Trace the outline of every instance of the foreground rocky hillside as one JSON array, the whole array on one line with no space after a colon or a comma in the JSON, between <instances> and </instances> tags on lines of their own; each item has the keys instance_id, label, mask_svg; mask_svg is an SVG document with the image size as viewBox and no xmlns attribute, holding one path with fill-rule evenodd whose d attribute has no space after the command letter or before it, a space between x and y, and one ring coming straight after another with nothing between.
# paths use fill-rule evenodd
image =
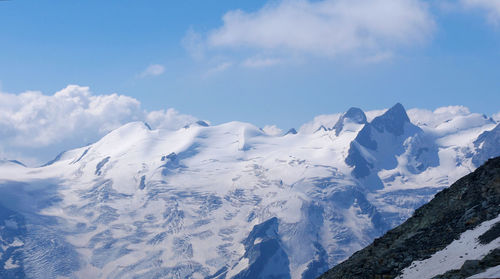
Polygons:
<instances>
[{"instance_id":1,"label":"foreground rocky hillside","mask_svg":"<svg viewBox=\"0 0 500 279\"><path fill-rule=\"evenodd\" d=\"M462 178L448 188L440 192L427 204L416 210L412 217L401 225L389 231L382 237L375 239L371 245L355 253L347 260L336 266L320 277L324 279L347 278L454 278L464 278L481 273L500 265L500 157L488 161L474 172ZM490 278L500 277L500 269L497 274Z\"/></svg>"}]
</instances>

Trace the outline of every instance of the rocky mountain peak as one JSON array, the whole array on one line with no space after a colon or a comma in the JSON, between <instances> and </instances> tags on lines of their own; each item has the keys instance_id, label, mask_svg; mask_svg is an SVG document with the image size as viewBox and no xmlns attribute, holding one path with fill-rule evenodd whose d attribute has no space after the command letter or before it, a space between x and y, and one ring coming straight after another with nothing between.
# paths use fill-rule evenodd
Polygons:
<instances>
[{"instance_id":1,"label":"rocky mountain peak","mask_svg":"<svg viewBox=\"0 0 500 279\"><path fill-rule=\"evenodd\" d=\"M334 129L337 136L339 135L342 130L344 126L346 121L349 121L358 124L365 124L367 123L367 119L365 114L360 108L354 107L352 107L344 113L339 119L336 123L333 128Z\"/></svg>"},{"instance_id":2,"label":"rocky mountain peak","mask_svg":"<svg viewBox=\"0 0 500 279\"><path fill-rule=\"evenodd\" d=\"M292 134L294 135L298 133L297 132L295 128L290 128L285 134L285 135Z\"/></svg>"},{"instance_id":3,"label":"rocky mountain peak","mask_svg":"<svg viewBox=\"0 0 500 279\"><path fill-rule=\"evenodd\" d=\"M385 131L393 134L398 136L404 134L404 127L406 123L410 123L410 120L403 105L399 103L397 103L382 115L375 118L371 123L375 129L377 129L380 133Z\"/></svg>"},{"instance_id":4,"label":"rocky mountain peak","mask_svg":"<svg viewBox=\"0 0 500 279\"><path fill-rule=\"evenodd\" d=\"M367 120L365 113L359 108L355 107L351 107L346 111L342 117L345 119L346 118L350 119L359 124L364 124L368 121Z\"/></svg>"}]
</instances>

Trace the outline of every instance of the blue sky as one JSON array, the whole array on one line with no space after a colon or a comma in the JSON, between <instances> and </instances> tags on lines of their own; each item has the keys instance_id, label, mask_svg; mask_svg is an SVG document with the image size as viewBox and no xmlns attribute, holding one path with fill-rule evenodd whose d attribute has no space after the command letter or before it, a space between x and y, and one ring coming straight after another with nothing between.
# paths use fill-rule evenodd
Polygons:
<instances>
[{"instance_id":1,"label":"blue sky","mask_svg":"<svg viewBox=\"0 0 500 279\"><path fill-rule=\"evenodd\" d=\"M90 86L92 91L98 94L120 93L140 100L144 108L151 110L172 107L182 112L218 123L234 120L248 121L258 125L275 124L285 127L297 126L319 114L343 111L350 106L372 109L387 107L398 101L409 107L434 108L445 105L467 105L471 110L489 114L499 110L500 95L500 28L493 18L494 8L486 6L469 7L453 2L438 5L426 2L429 15L434 24L422 42L388 46L390 58L367 62L357 50L331 55L316 54L312 51L270 49L260 49L254 46L221 47L208 50L202 59L192 58L183 41L191 30L201 37L223 26L222 17L228 12L238 9L245 13L259 12L266 3L277 5L281 2L250 1L77 1L13 0L0 3L0 77L3 92L19 93L28 90L39 90L46 94L52 94L70 84ZM236 65L245 59L264 55L267 62L279 57L280 63L265 67L244 67ZM155 64L163 66L165 71L159 76L140 76L147 67ZM213 70L225 63L232 64L225 70Z\"/></svg>"},{"instance_id":2,"label":"blue sky","mask_svg":"<svg viewBox=\"0 0 500 279\"><path fill-rule=\"evenodd\" d=\"M22 158L52 143L53 147L42 158L48 158L58 150L75 147L91 141L124 122L145 119L166 127L175 128L196 118L209 120L214 124L235 120L250 122L261 127L274 124L283 129L298 127L317 115L341 112L354 105L366 110L387 108L400 101L408 108L434 109L441 106L460 105L469 107L471 111L491 115L500 111L500 0L427 1L423 0L349 0L191 1L121 1L11 0L0 2L0 137L0 157ZM39 127L37 134L29 134L35 127Z\"/></svg>"}]
</instances>

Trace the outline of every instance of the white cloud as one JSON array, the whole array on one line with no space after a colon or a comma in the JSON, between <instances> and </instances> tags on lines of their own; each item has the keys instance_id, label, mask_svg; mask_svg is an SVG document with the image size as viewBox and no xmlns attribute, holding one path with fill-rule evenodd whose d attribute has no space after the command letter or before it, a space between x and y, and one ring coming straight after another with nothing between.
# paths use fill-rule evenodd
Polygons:
<instances>
[{"instance_id":1,"label":"white cloud","mask_svg":"<svg viewBox=\"0 0 500 279\"><path fill-rule=\"evenodd\" d=\"M231 62L223 62L216 65L216 66L210 69L205 73L204 77L208 77L218 73L226 71L229 68L233 66L233 63Z\"/></svg>"},{"instance_id":2,"label":"white cloud","mask_svg":"<svg viewBox=\"0 0 500 279\"><path fill-rule=\"evenodd\" d=\"M19 94L0 93L0 152L3 157L15 156L8 159L19 159L33 157L39 161L48 159L64 149L79 147L97 140L106 133L130 121L146 121L154 128L177 129L195 121L194 117L181 114L172 109L148 112L142 109L139 101L134 98L114 93L107 95L94 95L88 87L71 85L52 95L45 95L37 91L30 91Z\"/></svg>"},{"instance_id":3,"label":"white cloud","mask_svg":"<svg viewBox=\"0 0 500 279\"><path fill-rule=\"evenodd\" d=\"M334 127L334 126L342 115L344 113L337 113L333 114L327 114L315 116L313 120L306 123L302 125L298 130L302 133L312 133L317 131L322 126L329 129ZM374 118L383 114L388 109L383 109L379 110L364 111L368 122L371 122Z\"/></svg>"},{"instance_id":4,"label":"white cloud","mask_svg":"<svg viewBox=\"0 0 500 279\"><path fill-rule=\"evenodd\" d=\"M162 75L165 71L165 67L162 65L157 64L153 64L149 66L140 74L139 75L140 78L151 77Z\"/></svg>"},{"instance_id":5,"label":"white cloud","mask_svg":"<svg viewBox=\"0 0 500 279\"><path fill-rule=\"evenodd\" d=\"M447 115L456 116L461 115L465 115L470 114L470 111L468 107L463 106L459 105L454 105L456 106L450 106L440 107L434 110L435 115L436 114Z\"/></svg>"},{"instance_id":6,"label":"white cloud","mask_svg":"<svg viewBox=\"0 0 500 279\"><path fill-rule=\"evenodd\" d=\"M306 53L323 56L331 56L358 51L378 52L390 50L402 46L409 46L426 42L432 34L435 24L426 4L418 0L328 0L318 1L296 0L285 0L278 2L271 2L259 10L251 13L238 10L230 11L223 16L223 25L219 28L208 33L207 45L213 48L248 48L279 51L287 50L291 52Z\"/></svg>"},{"instance_id":7,"label":"white cloud","mask_svg":"<svg viewBox=\"0 0 500 279\"><path fill-rule=\"evenodd\" d=\"M252 68L257 68L268 67L276 65L282 62L278 59L272 58L265 58L253 57L245 60L242 64L243 67Z\"/></svg>"},{"instance_id":8,"label":"white cloud","mask_svg":"<svg viewBox=\"0 0 500 279\"><path fill-rule=\"evenodd\" d=\"M444 107L439 107L433 111L426 109L421 109L415 108L407 110L407 113L410 119L414 124L423 125L434 127L443 123L451 119L462 117L466 116L471 115L469 108L462 106L446 106Z\"/></svg>"},{"instance_id":9,"label":"white cloud","mask_svg":"<svg viewBox=\"0 0 500 279\"><path fill-rule=\"evenodd\" d=\"M201 34L195 31L194 30L193 28L189 28L181 42L183 46L188 52L190 56L197 60L200 60L204 58L205 47L203 42L203 38Z\"/></svg>"},{"instance_id":10,"label":"white cloud","mask_svg":"<svg viewBox=\"0 0 500 279\"><path fill-rule=\"evenodd\" d=\"M498 0L461 0L461 3L467 8L475 8L483 10L487 12L488 18L492 23L496 24L500 23L500 1Z\"/></svg>"},{"instance_id":11,"label":"white cloud","mask_svg":"<svg viewBox=\"0 0 500 279\"><path fill-rule=\"evenodd\" d=\"M298 130L302 133L312 133L316 131L322 126L326 128L332 128L336 123L342 114L340 113L335 113L337 114L321 115L315 116L313 120L302 125Z\"/></svg>"},{"instance_id":12,"label":"white cloud","mask_svg":"<svg viewBox=\"0 0 500 279\"><path fill-rule=\"evenodd\" d=\"M277 136L282 134L283 132L280 128L275 125L266 125L262 130L267 134L273 136Z\"/></svg>"},{"instance_id":13,"label":"white cloud","mask_svg":"<svg viewBox=\"0 0 500 279\"><path fill-rule=\"evenodd\" d=\"M189 115L181 114L176 110L172 108L166 110L152 111L146 114L145 118L146 122L154 128L169 129L178 129L185 126L189 124L197 121L197 118Z\"/></svg>"}]
</instances>

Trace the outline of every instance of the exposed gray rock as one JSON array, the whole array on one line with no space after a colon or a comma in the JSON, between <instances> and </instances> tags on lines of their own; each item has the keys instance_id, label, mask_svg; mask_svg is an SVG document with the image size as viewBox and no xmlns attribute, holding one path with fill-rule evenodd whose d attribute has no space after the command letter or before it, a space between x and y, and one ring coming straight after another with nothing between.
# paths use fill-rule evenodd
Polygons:
<instances>
[{"instance_id":1,"label":"exposed gray rock","mask_svg":"<svg viewBox=\"0 0 500 279\"><path fill-rule=\"evenodd\" d=\"M320 277L324 279L345 278L358 278L362 279L383 278L394 278L406 267L414 261L427 259L434 253L443 249L467 230L472 229L484 221L491 220L500 214L500 157L488 161L474 172L462 178L446 189L437 194L433 200L416 210L412 217L401 225L389 231L382 237L377 239L369 246L357 252L344 262L336 266ZM478 267L492 266L499 259L496 251L495 253L484 259L485 263L467 262L460 271L471 275L483 270ZM455 278L450 276L441 278Z\"/></svg>"},{"instance_id":2,"label":"exposed gray rock","mask_svg":"<svg viewBox=\"0 0 500 279\"><path fill-rule=\"evenodd\" d=\"M297 132L294 128L292 128L288 130L285 135L291 134L295 134L293 135L297 134Z\"/></svg>"}]
</instances>

